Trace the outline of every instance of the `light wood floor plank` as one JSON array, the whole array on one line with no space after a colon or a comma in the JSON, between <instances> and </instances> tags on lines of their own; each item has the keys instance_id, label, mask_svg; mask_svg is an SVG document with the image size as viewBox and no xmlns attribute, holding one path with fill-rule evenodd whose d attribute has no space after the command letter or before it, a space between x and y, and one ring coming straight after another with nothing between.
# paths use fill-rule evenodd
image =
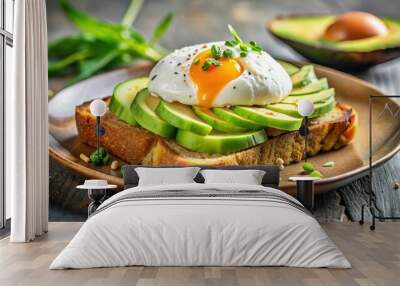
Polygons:
<instances>
[{"instance_id":1,"label":"light wood floor plank","mask_svg":"<svg viewBox=\"0 0 400 286\"><path fill-rule=\"evenodd\" d=\"M7 238L0 241L0 286L7 286L65 286L81 285L85 286L118 285L149 286L218 286L222 285L231 286L279 286L283 285L296 286L344 285L349 286L399 286L400 260L400 224L394 223L378 223L376 232L371 232L367 225L361 226L355 223L327 224L322 226L330 237L343 252L352 264L353 268L348 270L338 269L316 269L273 267L129 267L94 269L50 271L48 267L57 254L63 249L80 227L82 223L51 223L49 233L33 242L28 244L10 244Z\"/></svg>"}]
</instances>

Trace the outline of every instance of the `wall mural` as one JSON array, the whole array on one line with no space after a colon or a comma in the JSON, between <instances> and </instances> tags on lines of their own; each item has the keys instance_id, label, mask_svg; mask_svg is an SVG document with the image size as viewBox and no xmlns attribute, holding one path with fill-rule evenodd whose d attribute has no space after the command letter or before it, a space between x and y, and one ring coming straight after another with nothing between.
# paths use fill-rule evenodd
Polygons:
<instances>
[{"instance_id":1,"label":"wall mural","mask_svg":"<svg viewBox=\"0 0 400 286\"><path fill-rule=\"evenodd\" d=\"M64 15L77 31L60 38L56 37L49 44L49 78L54 95L49 102L50 139L50 156L63 167L85 178L100 178L122 186L121 168L124 164L163 165L252 165L275 164L281 168L281 189L293 194L296 185L288 180L290 176L307 174L321 178L316 185L316 191L321 192L337 188L357 178L368 170L368 95L382 95L376 88L348 74L313 64L298 64L272 57L266 49L251 36L241 31L241 25L230 26L228 22L209 38L215 41L190 41L185 45L164 48L159 43L169 32L175 20L173 12L152 20L153 32L145 36L135 29L133 23L139 11L138 1L133 1L120 22L109 22L93 16L67 1L59 2ZM399 122L382 119L374 107L375 135L373 139L373 164L388 160L400 148ZM269 29L272 34L302 52L289 32L301 19L277 18L269 22ZM398 105L392 98L371 104L387 106L392 112ZM328 15L318 26L322 32L335 21ZM302 114L299 104L311 104L310 113ZM338 62L337 69L353 69L355 64L347 66ZM396 23L386 18L386 24L389 28ZM363 68L376 62L359 64ZM102 102L108 106L103 113ZM303 131L308 131L307 143ZM308 117L306 130L304 115ZM332 66L333 62L321 62ZM307 41L311 46L314 40Z\"/></svg>"}]
</instances>

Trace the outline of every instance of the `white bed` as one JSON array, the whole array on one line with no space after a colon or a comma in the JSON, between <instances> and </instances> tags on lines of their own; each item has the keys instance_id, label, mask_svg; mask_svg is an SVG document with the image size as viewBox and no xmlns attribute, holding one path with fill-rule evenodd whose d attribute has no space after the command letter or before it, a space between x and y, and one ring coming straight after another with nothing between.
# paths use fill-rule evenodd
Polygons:
<instances>
[{"instance_id":1,"label":"white bed","mask_svg":"<svg viewBox=\"0 0 400 286\"><path fill-rule=\"evenodd\" d=\"M190 183L184 184L134 187L121 192L104 202L95 214L86 221L74 238L51 264L50 269L108 267L135 265L158 266L276 266L350 268L348 261L309 212L302 207L300 203L290 196L274 188L252 185L226 184L206 184Z\"/></svg>"}]
</instances>

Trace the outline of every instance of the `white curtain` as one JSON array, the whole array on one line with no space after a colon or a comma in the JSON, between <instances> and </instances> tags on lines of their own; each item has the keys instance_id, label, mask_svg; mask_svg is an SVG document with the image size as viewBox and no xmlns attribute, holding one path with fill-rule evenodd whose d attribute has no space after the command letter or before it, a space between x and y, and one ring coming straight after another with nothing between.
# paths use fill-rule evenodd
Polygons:
<instances>
[{"instance_id":1,"label":"white curtain","mask_svg":"<svg viewBox=\"0 0 400 286\"><path fill-rule=\"evenodd\" d=\"M47 77L47 30L45 0L15 0L14 45L14 50L13 95L6 100L7 109L6 114L6 187L11 189L11 233L10 242L26 242L30 241L46 232L48 227L48 138L47 105L48 84Z\"/></svg>"}]
</instances>

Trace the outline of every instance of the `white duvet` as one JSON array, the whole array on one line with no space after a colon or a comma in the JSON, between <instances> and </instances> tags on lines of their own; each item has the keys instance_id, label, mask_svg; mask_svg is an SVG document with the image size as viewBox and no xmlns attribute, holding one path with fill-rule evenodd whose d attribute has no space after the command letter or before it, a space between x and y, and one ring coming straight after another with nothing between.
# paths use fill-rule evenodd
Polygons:
<instances>
[{"instance_id":1,"label":"white duvet","mask_svg":"<svg viewBox=\"0 0 400 286\"><path fill-rule=\"evenodd\" d=\"M51 264L49 269L107 267L135 265L156 266L271 266L317 267L349 268L350 264L312 216L298 207L299 203L293 198L278 190L261 186L230 184L194 184L136 187L121 192L104 202L93 216L88 219L68 245ZM187 195L168 197L130 198L133 196L167 192L172 190L177 190L203 194L221 192L241 193L241 196L229 195L225 197L213 196L203 196L199 197ZM265 192L269 198L253 197L251 191Z\"/></svg>"}]
</instances>

